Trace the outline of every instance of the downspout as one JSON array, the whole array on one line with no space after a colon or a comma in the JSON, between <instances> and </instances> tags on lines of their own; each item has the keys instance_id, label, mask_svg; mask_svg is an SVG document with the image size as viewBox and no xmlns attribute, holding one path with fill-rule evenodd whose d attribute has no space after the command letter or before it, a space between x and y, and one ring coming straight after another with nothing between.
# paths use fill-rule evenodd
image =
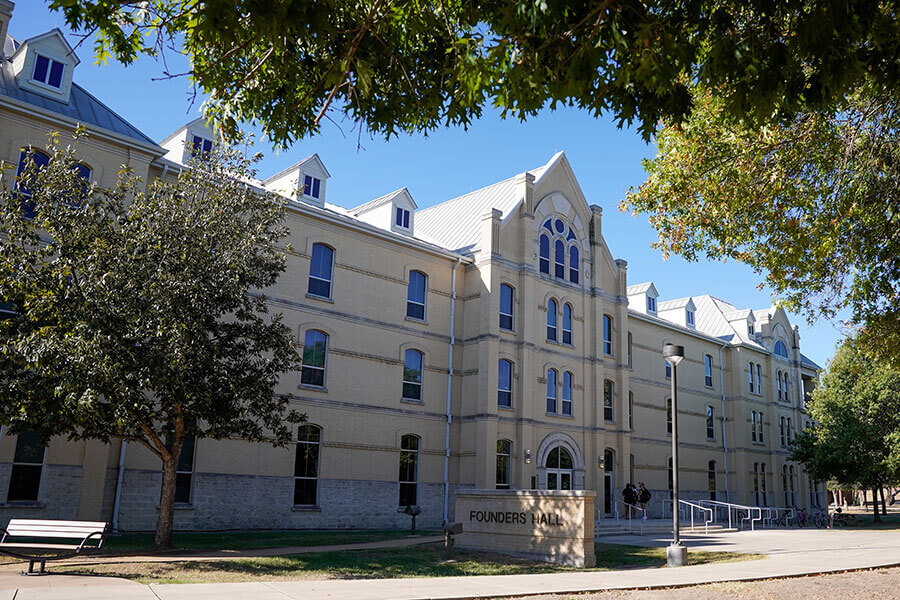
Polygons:
<instances>
[{"instance_id":1,"label":"downspout","mask_svg":"<svg viewBox=\"0 0 900 600\"><path fill-rule=\"evenodd\" d=\"M118 520L122 489L123 485L124 469L126 453L127 441L123 439L121 442L120 449L115 495L112 518L112 528L113 532L118 532Z\"/></svg>"},{"instance_id":2,"label":"downspout","mask_svg":"<svg viewBox=\"0 0 900 600\"><path fill-rule=\"evenodd\" d=\"M454 331L456 288L456 271L461 259L457 258L451 272L451 285L449 327L450 336L448 354L448 367L446 401L445 447L444 464L444 487L443 520L444 524L449 522L449 484L450 439L452 418L451 407L452 394L453 358L455 339Z\"/></svg>"},{"instance_id":3,"label":"downspout","mask_svg":"<svg viewBox=\"0 0 900 600\"><path fill-rule=\"evenodd\" d=\"M726 426L726 401L724 381L724 375L723 352L725 344L719 347L720 379L721 401L722 437L723 462L724 470L724 483L726 498L726 502L730 502L730 494L728 484L728 469L727 462L728 452Z\"/></svg>"}]
</instances>

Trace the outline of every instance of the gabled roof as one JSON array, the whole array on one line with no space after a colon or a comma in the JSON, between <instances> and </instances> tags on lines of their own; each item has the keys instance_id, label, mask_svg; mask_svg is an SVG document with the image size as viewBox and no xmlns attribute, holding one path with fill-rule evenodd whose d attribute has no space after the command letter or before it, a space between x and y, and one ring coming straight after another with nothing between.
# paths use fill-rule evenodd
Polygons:
<instances>
[{"instance_id":1,"label":"gabled roof","mask_svg":"<svg viewBox=\"0 0 900 600\"><path fill-rule=\"evenodd\" d=\"M73 81L68 104L21 88L17 83L9 61L5 61L0 67L0 100L4 97L55 113L74 122L96 127L133 139L146 146L150 146L158 151L160 155L165 152L154 141ZM7 35L7 47L18 44Z\"/></svg>"},{"instance_id":2,"label":"gabled roof","mask_svg":"<svg viewBox=\"0 0 900 600\"><path fill-rule=\"evenodd\" d=\"M801 362L801 366L807 368L820 371L824 369L806 356L800 352Z\"/></svg>"},{"instance_id":3,"label":"gabled roof","mask_svg":"<svg viewBox=\"0 0 900 600\"><path fill-rule=\"evenodd\" d=\"M404 194L408 197L415 210L418 208L407 187L404 187L379 197L349 210L349 214L356 216L369 211L382 205L391 202L396 198Z\"/></svg>"},{"instance_id":4,"label":"gabled roof","mask_svg":"<svg viewBox=\"0 0 900 600\"><path fill-rule=\"evenodd\" d=\"M743 320L747 320L751 322L755 322L755 316L752 309L742 309L724 313L725 318L729 321Z\"/></svg>"},{"instance_id":5,"label":"gabled roof","mask_svg":"<svg viewBox=\"0 0 900 600\"><path fill-rule=\"evenodd\" d=\"M764 352L770 352L767 348L748 335L746 328L734 324L726 315L732 315L739 312L738 308L727 302L709 295L692 296L695 306L695 327L700 330L719 338L728 340L734 344L742 344Z\"/></svg>"},{"instance_id":6,"label":"gabled roof","mask_svg":"<svg viewBox=\"0 0 900 600\"><path fill-rule=\"evenodd\" d=\"M478 225L483 215L492 209L499 209L502 214L501 219L505 219L516 210L523 199L516 191L516 175L507 179L416 212L416 237L427 239L443 247L460 252L469 253L475 249L480 240L481 230ZM527 171L535 177L535 184L558 162L564 157L564 153L558 152L543 166Z\"/></svg>"},{"instance_id":7,"label":"gabled roof","mask_svg":"<svg viewBox=\"0 0 900 600\"><path fill-rule=\"evenodd\" d=\"M65 47L67 52L67 56L73 59L75 65L79 64L80 60L60 29L55 27L54 29L27 39L20 44L15 44L15 50L9 57L11 58L20 52L23 48L51 37L56 37Z\"/></svg>"},{"instance_id":8,"label":"gabled roof","mask_svg":"<svg viewBox=\"0 0 900 600\"><path fill-rule=\"evenodd\" d=\"M314 153L283 169L277 173L262 181L268 183L277 179L289 172L300 168L311 161L317 162L326 175L326 177L331 177L330 173L325 166L323 162L319 157L317 153Z\"/></svg>"},{"instance_id":9,"label":"gabled roof","mask_svg":"<svg viewBox=\"0 0 900 600\"><path fill-rule=\"evenodd\" d=\"M626 294L630 296L631 295L641 294L646 292L651 295L659 296L659 294L655 287L654 282L644 282L646 283L637 284L627 287Z\"/></svg>"},{"instance_id":10,"label":"gabled roof","mask_svg":"<svg viewBox=\"0 0 900 600\"><path fill-rule=\"evenodd\" d=\"M693 304L691 297L685 297L685 298L669 300L667 301L659 302L657 306L657 311L660 312L686 307Z\"/></svg>"},{"instance_id":11,"label":"gabled roof","mask_svg":"<svg viewBox=\"0 0 900 600\"><path fill-rule=\"evenodd\" d=\"M164 145L172 139L189 128L192 127L199 122L203 123L205 126L206 122L203 117L198 117L193 120L181 126L175 130L163 139L160 143L160 145Z\"/></svg>"}]
</instances>

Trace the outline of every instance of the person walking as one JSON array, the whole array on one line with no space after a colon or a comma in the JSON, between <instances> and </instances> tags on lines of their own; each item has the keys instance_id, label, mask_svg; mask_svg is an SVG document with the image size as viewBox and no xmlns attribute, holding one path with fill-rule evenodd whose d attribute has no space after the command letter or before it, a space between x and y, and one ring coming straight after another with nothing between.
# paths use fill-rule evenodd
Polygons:
<instances>
[{"instance_id":1,"label":"person walking","mask_svg":"<svg viewBox=\"0 0 900 600\"><path fill-rule=\"evenodd\" d=\"M645 520L647 519L647 505L650 501L652 496L649 490L645 486L643 482L639 482L639 488L637 492L637 499L640 505L644 512L642 519Z\"/></svg>"},{"instance_id":2,"label":"person walking","mask_svg":"<svg viewBox=\"0 0 900 600\"><path fill-rule=\"evenodd\" d=\"M622 492L623 500L626 505L626 517L631 519L634 515L634 507L637 501L637 498L633 484L628 482Z\"/></svg>"}]
</instances>

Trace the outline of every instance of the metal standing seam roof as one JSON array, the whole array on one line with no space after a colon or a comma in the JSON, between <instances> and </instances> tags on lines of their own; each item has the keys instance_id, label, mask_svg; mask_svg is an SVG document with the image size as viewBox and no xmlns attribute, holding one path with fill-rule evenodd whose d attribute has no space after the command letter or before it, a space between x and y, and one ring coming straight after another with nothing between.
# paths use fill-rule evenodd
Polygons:
<instances>
[{"instance_id":1,"label":"metal standing seam roof","mask_svg":"<svg viewBox=\"0 0 900 600\"><path fill-rule=\"evenodd\" d=\"M657 307L657 312L661 312L675 309L687 307L692 301L692 297L686 297L684 298L676 299L660 302L658 302Z\"/></svg>"},{"instance_id":2,"label":"metal standing seam roof","mask_svg":"<svg viewBox=\"0 0 900 600\"><path fill-rule=\"evenodd\" d=\"M823 368L802 353L800 353L801 361L801 366L807 368L819 371L823 370Z\"/></svg>"},{"instance_id":3,"label":"metal standing seam roof","mask_svg":"<svg viewBox=\"0 0 900 600\"><path fill-rule=\"evenodd\" d=\"M356 207L348 210L348 213L357 216L381 205L389 202L405 192L412 201L415 207L415 202L412 197L407 188L404 187L374 199Z\"/></svg>"},{"instance_id":4,"label":"metal standing seam roof","mask_svg":"<svg viewBox=\"0 0 900 600\"><path fill-rule=\"evenodd\" d=\"M0 94L64 116L77 122L95 126L158 148L161 154L165 151L153 140L120 116L83 88L73 81L68 104L21 88L17 83L8 60L4 60L0 66ZM18 47L18 44L11 36L7 36L5 48Z\"/></svg>"},{"instance_id":5,"label":"metal standing seam roof","mask_svg":"<svg viewBox=\"0 0 900 600\"><path fill-rule=\"evenodd\" d=\"M633 285L627 287L626 291L627 295L631 295L640 294L648 291L651 287L655 289L653 282L647 282Z\"/></svg>"},{"instance_id":6,"label":"metal standing seam roof","mask_svg":"<svg viewBox=\"0 0 900 600\"><path fill-rule=\"evenodd\" d=\"M502 219L506 219L518 206L523 199L516 191L516 175L509 178L416 212L415 217L416 228L415 237L424 239L451 250L467 254L476 249L481 237L481 229L479 225L484 214L493 209L501 210ZM526 172L534 176L536 183L564 153L558 151L546 164Z\"/></svg>"}]
</instances>

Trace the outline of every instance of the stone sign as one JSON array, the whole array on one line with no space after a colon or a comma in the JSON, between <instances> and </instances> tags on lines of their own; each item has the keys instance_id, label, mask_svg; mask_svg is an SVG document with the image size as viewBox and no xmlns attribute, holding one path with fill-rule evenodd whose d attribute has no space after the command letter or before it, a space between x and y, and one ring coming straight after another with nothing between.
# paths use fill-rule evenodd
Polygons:
<instances>
[{"instance_id":1,"label":"stone sign","mask_svg":"<svg viewBox=\"0 0 900 600\"><path fill-rule=\"evenodd\" d=\"M465 549L495 552L573 566L592 567L596 564L594 548L594 510L595 492L582 490L573 491L525 490L458 490L456 497L456 521L462 524L462 532L456 539L456 546Z\"/></svg>"}]
</instances>

